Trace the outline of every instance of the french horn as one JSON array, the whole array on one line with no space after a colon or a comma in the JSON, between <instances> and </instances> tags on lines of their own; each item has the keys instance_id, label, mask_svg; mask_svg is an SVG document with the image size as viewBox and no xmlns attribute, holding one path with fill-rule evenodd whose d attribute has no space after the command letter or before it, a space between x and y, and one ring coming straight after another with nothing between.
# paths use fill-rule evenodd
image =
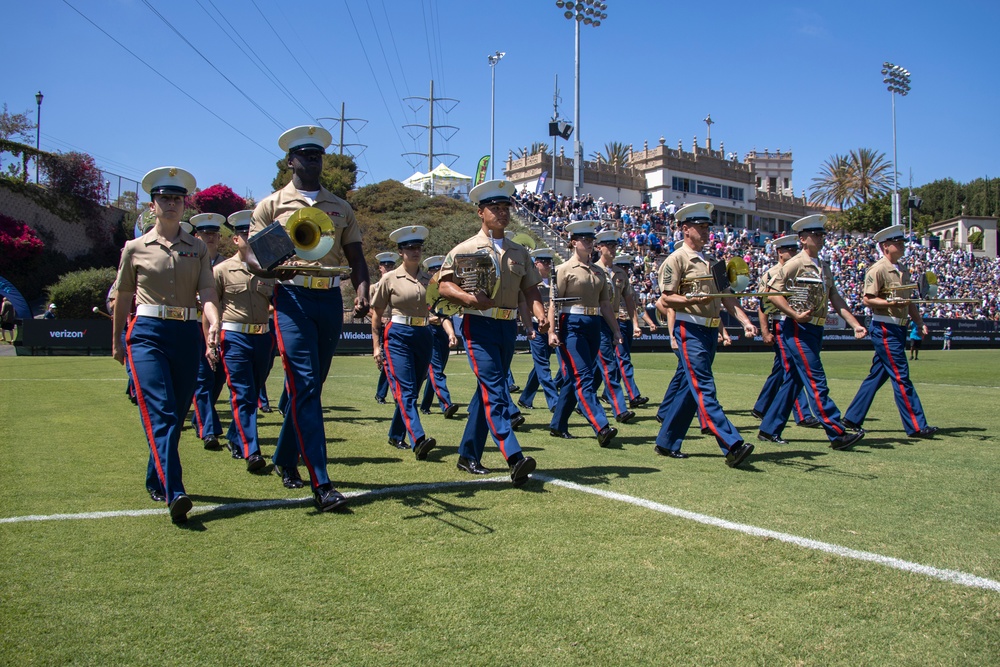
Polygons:
<instances>
[{"instance_id":1,"label":"french horn","mask_svg":"<svg viewBox=\"0 0 1000 667\"><path fill-rule=\"evenodd\" d=\"M249 250L247 258L247 266L251 273L266 277L277 277L279 272L283 274L295 274L316 273L329 276L344 276L351 272L350 266L340 266L305 264L299 262L315 262L326 256L334 248L336 229L329 215L316 207L305 207L294 211L283 226L276 221L248 239Z\"/></svg>"},{"instance_id":2,"label":"french horn","mask_svg":"<svg viewBox=\"0 0 1000 667\"><path fill-rule=\"evenodd\" d=\"M791 296L791 292L749 292L745 291L749 285L750 279L749 265L740 257L733 257L726 263L718 261L711 265L711 275L693 278L681 283L680 293L691 299L709 297L713 298L736 297L736 298L769 296L774 295ZM724 291L731 288L732 292Z\"/></svg>"},{"instance_id":3,"label":"french horn","mask_svg":"<svg viewBox=\"0 0 1000 667\"><path fill-rule=\"evenodd\" d=\"M499 290L500 265L495 255L486 247L474 253L467 253L455 255L452 266L454 282L469 294L483 293L491 299L495 298ZM441 296L439 289L440 271L431 278L426 290L426 300L432 313L444 316L449 316L461 313L463 308Z\"/></svg>"}]
</instances>

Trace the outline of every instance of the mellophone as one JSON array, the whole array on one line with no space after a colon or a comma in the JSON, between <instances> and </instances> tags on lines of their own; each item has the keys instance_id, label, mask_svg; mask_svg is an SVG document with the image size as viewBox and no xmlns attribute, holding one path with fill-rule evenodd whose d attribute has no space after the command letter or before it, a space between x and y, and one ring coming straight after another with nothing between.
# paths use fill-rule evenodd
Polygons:
<instances>
[{"instance_id":1,"label":"mellophone","mask_svg":"<svg viewBox=\"0 0 1000 667\"><path fill-rule=\"evenodd\" d=\"M714 262L711 266L711 275L696 277L683 281L678 292L689 299L704 298L721 298L732 297L737 298L750 297L783 296L787 297L792 296L792 292L750 292L744 291L749 283L749 268L744 259L735 256L726 263L719 261ZM724 291L731 287L735 290L730 292ZM714 289L719 291L710 291Z\"/></svg>"}]
</instances>

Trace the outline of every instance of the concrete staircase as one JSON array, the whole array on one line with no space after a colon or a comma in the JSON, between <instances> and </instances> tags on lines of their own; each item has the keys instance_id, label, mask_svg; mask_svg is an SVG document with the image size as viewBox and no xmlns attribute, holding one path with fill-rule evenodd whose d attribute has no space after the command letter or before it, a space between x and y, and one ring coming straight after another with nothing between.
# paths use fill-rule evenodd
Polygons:
<instances>
[{"instance_id":1,"label":"concrete staircase","mask_svg":"<svg viewBox=\"0 0 1000 667\"><path fill-rule=\"evenodd\" d=\"M515 219L529 229L564 262L569 258L569 249L564 239L550 229L547 224L529 211L523 207L517 206L514 211Z\"/></svg>"}]
</instances>

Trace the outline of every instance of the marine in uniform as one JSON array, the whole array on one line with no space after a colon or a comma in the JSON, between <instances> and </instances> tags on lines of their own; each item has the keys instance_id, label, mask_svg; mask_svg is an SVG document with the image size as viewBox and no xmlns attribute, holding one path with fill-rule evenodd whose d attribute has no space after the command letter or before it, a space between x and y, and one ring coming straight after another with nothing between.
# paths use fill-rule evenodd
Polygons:
<instances>
[{"instance_id":1,"label":"marine in uniform","mask_svg":"<svg viewBox=\"0 0 1000 667\"><path fill-rule=\"evenodd\" d=\"M560 357L561 389L550 424L550 436L572 439L567 430L569 417L578 403L581 412L596 434L599 446L608 447L618 430L611 426L594 390L594 369L600 352L602 319L611 331L613 345L620 342L617 324L611 305L612 286L605 270L594 265L591 258L596 233L594 221L576 221L567 225L572 253L571 257L556 269L554 298L574 300L565 302L550 300L549 315L549 345L558 348Z\"/></svg>"},{"instance_id":2,"label":"marine in uniform","mask_svg":"<svg viewBox=\"0 0 1000 667\"><path fill-rule=\"evenodd\" d=\"M533 409L533 402L539 388L541 387L547 408L554 411L558 398L558 389L552 376L551 361L553 350L549 344L547 336L539 334L539 323L531 317L531 327L535 336L529 336L529 346L532 357L533 365L517 403L522 408ZM530 252L535 267L541 278L538 288L543 308L548 308L550 295L552 263L554 258L553 251L547 247Z\"/></svg>"},{"instance_id":3,"label":"marine in uniform","mask_svg":"<svg viewBox=\"0 0 1000 667\"><path fill-rule=\"evenodd\" d=\"M429 310L426 297L426 287L430 279L430 275L421 270L422 247L428 235L427 227L416 225L398 229L390 234L390 239L396 243L404 261L399 267L385 274L373 292L371 317L373 340L373 357L378 367L385 370L396 405L389 431L389 443L398 448L405 448L405 438L409 436L410 446L418 460L426 460L428 452L436 446L436 439L426 436L417 409L418 391L428 372L432 351L432 334L429 327ZM381 312L391 308L392 315L389 321L383 325Z\"/></svg>"},{"instance_id":4,"label":"marine in uniform","mask_svg":"<svg viewBox=\"0 0 1000 667\"><path fill-rule=\"evenodd\" d=\"M514 487L523 485L537 465L533 458L524 456L510 422L511 409L507 378L515 348L518 293L523 293L532 312L540 322L545 318L537 286L541 280L526 248L503 236L510 221L510 206L515 187L507 181L490 180L470 190L470 200L477 204L481 227L479 233L459 244L448 253L438 275L440 296L464 308L462 331L471 368L477 379L477 388L468 406L469 416L459 449L458 468L472 474L484 474L491 472L480 464L488 432L507 462ZM495 297L490 297L479 284L473 293L468 292L457 282L456 261L461 267L466 255L487 254L496 264L498 275Z\"/></svg>"},{"instance_id":5,"label":"marine in uniform","mask_svg":"<svg viewBox=\"0 0 1000 667\"><path fill-rule=\"evenodd\" d=\"M394 270L400 258L398 253L388 251L376 254L376 259L380 276L380 280L388 273ZM375 396L376 403L385 404L389 389L389 384L384 366L379 373ZM390 306L380 315L384 326L388 324L392 314ZM384 340L383 334L378 340Z\"/></svg>"},{"instance_id":6,"label":"marine in uniform","mask_svg":"<svg viewBox=\"0 0 1000 667\"><path fill-rule=\"evenodd\" d=\"M844 415L843 424L851 429L861 429L876 393L887 380L891 381L896 404L906 433L910 437L926 438L934 435L939 429L927 424L922 405L910 378L906 354L907 318L911 319L925 337L929 332L915 303L894 303L886 297L906 298L906 291L899 288L911 284L910 272L900 263L905 251L904 225L895 225L880 230L873 237L884 255L866 271L863 293L863 303L874 313L868 329L875 349L871 369Z\"/></svg>"},{"instance_id":7,"label":"marine in uniform","mask_svg":"<svg viewBox=\"0 0 1000 667\"><path fill-rule=\"evenodd\" d=\"M752 410L752 416L762 420L768 407L777 394L786 373L790 368L787 351L783 347L780 331L781 324L777 309L766 299L762 299L759 304L758 313L763 342L774 347L775 356L771 372L765 381ZM794 233L773 239L772 244L779 262L760 275L757 292L766 292L768 284L772 281L783 264L798 253L798 237ZM809 412L808 403L803 390L794 402L793 411L797 425L805 427L820 427L819 422ZM780 435L768 434L759 432L758 439L787 445Z\"/></svg>"},{"instance_id":8,"label":"marine in uniform","mask_svg":"<svg viewBox=\"0 0 1000 667\"><path fill-rule=\"evenodd\" d=\"M320 511L329 511L344 504L347 499L333 487L327 472L327 453L322 404L322 391L342 329L343 305L339 278L321 270L297 272L292 265L279 274L272 301L275 312L276 336L285 372L288 401L272 462L286 487L297 488L303 485L296 465L301 455L309 473L315 504ZM329 252L318 260L296 260L296 264L323 267L350 265L352 283L356 291L353 316L364 317L369 309L369 273L363 253L361 231L350 205L323 187L320 182L324 153L332 138L328 130L315 126L300 126L284 132L277 143L288 155L288 163L293 172L292 180L283 188L264 199L253 210L251 233L257 233L275 221L284 226L295 211L308 207L318 208L329 216L333 232Z\"/></svg>"},{"instance_id":9,"label":"marine in uniform","mask_svg":"<svg viewBox=\"0 0 1000 667\"><path fill-rule=\"evenodd\" d=\"M452 419L460 407L453 402L447 384L447 378L444 372L450 357L450 349L458 344L450 317L439 313L430 312L429 322L433 345L426 383L420 405L421 414L430 414L430 407L436 395L439 406L446 419ZM438 272L445 258L442 254L423 259L422 265L427 274L432 276Z\"/></svg>"},{"instance_id":10,"label":"marine in uniform","mask_svg":"<svg viewBox=\"0 0 1000 667\"><path fill-rule=\"evenodd\" d=\"M270 336L269 307L273 291L273 280L253 275L247 269L245 263L252 210L243 210L230 215L225 224L233 231L233 240L238 250L237 254L215 266L213 272L220 303L222 321L220 335L219 355L221 368L230 392L230 401L233 418L227 433L228 447L234 459L245 459L248 472L258 472L267 466L261 453L257 430L258 399L273 355Z\"/></svg>"},{"instance_id":11,"label":"marine in uniform","mask_svg":"<svg viewBox=\"0 0 1000 667\"><path fill-rule=\"evenodd\" d=\"M196 182L191 174L176 167L161 167L144 175L142 187L151 197L150 209L157 218L154 227L138 239L127 242L122 254L116 281L118 302L125 304L136 301L135 317L129 323L123 347L121 335L129 315L128 307L115 308L112 344L114 358L122 364L127 357L133 373L141 422L150 450L145 487L153 500L167 503L171 519L176 523L185 522L192 503L184 489L178 446L182 425L193 396L201 353L215 354L219 334L219 309L208 249L204 242L182 230L180 224L185 196L195 190ZM207 331L205 338L200 331L196 296L200 298Z\"/></svg>"},{"instance_id":12,"label":"marine in uniform","mask_svg":"<svg viewBox=\"0 0 1000 667\"><path fill-rule=\"evenodd\" d=\"M635 408L648 403L650 397L642 395L634 378L634 369L631 359L631 350L634 338L642 335L639 320L639 313L634 289L628 280L628 275L633 264L633 256L629 254L615 255L614 262L615 266L620 267L626 274L624 290L619 300L617 315L622 342L616 349L617 360L623 388L628 396L630 408Z\"/></svg>"},{"instance_id":13,"label":"marine in uniform","mask_svg":"<svg viewBox=\"0 0 1000 667\"><path fill-rule=\"evenodd\" d=\"M654 450L659 454L673 458L688 458L681 450L683 440L692 420L697 412L701 424L716 438L728 466L735 468L742 464L753 450L753 445L745 442L723 411L717 397L712 367L718 343L718 329L720 324L720 298L688 296L688 285L700 283L702 293L717 293L718 289L711 277L711 264L702 251L708 239L713 204L701 202L686 205L675 214L684 236L683 242L660 266L658 283L662 291L659 304L663 310L674 309L673 335L677 345L678 366L665 395L663 419ZM734 297L723 297L721 305L743 324L745 335L752 338L758 331Z\"/></svg>"},{"instance_id":14,"label":"marine in uniform","mask_svg":"<svg viewBox=\"0 0 1000 667\"><path fill-rule=\"evenodd\" d=\"M221 423L215 406L226 381L223 369L220 364L210 364L207 357L202 357L193 401L193 412L191 424L207 450L222 450L219 439L222 433ZM202 213L191 217L190 222L194 230L194 235L205 243L209 251L210 263L213 268L226 259L219 254L220 228L226 222L226 218L220 214L212 213Z\"/></svg>"},{"instance_id":15,"label":"marine in uniform","mask_svg":"<svg viewBox=\"0 0 1000 667\"><path fill-rule=\"evenodd\" d=\"M820 420L833 449L847 449L863 437L864 431L850 432L841 420L841 413L830 397L820 354L828 304L832 306L854 330L856 339L863 338L867 332L854 316L837 290L829 266L819 260L819 253L825 243L826 215L814 214L800 219L791 226L797 232L802 251L785 262L768 286L771 291L797 293L792 299L796 308L783 296L775 295L767 297L783 316L779 334L791 363L777 394L767 410L760 427L763 436L781 436L796 398L804 386L810 410Z\"/></svg>"},{"instance_id":16,"label":"marine in uniform","mask_svg":"<svg viewBox=\"0 0 1000 667\"><path fill-rule=\"evenodd\" d=\"M635 412L630 410L622 386L622 377L616 349L623 343L624 337L618 324L617 316L625 300L625 294L630 288L626 271L613 263L620 240L616 230L607 230L597 233L595 241L598 257L594 264L606 273L610 290L610 304L612 312L615 316L615 322L613 327L602 321L599 351L595 366L594 391L597 392L603 379L606 386L604 394L612 408L616 419L620 423L626 423L635 417ZM632 307L632 318L634 318L634 301Z\"/></svg>"}]
</instances>

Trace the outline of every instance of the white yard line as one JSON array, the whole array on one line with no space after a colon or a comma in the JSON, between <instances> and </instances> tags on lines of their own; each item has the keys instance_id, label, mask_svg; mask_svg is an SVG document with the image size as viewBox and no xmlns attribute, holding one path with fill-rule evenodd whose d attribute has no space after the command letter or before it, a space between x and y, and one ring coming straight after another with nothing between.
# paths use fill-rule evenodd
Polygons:
<instances>
[{"instance_id":1,"label":"white yard line","mask_svg":"<svg viewBox=\"0 0 1000 667\"><path fill-rule=\"evenodd\" d=\"M959 571L938 568L875 553L855 549L745 524L738 523L674 507L642 498L582 485L535 473L531 477L538 481L620 502L714 527L758 537L773 539L800 547L867 562L964 586L1000 592L1000 582ZM349 499L403 494L414 491L421 492L480 484L507 483L509 478L505 476L425 484L416 484L344 493ZM152 509L110 511L67 514L34 515L0 518L0 524L68 520L80 520L161 515L168 514L165 508ZM311 504L312 498L276 499L214 505L197 505L189 514L201 514L213 511L253 510Z\"/></svg>"}]
</instances>

